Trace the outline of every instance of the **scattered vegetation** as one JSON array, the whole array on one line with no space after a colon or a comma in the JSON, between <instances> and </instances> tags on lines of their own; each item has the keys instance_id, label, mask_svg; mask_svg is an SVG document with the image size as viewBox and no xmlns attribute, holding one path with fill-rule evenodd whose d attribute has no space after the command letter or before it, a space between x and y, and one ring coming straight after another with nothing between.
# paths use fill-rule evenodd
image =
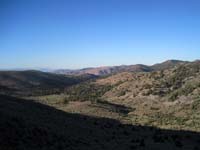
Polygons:
<instances>
[{"instance_id":1,"label":"scattered vegetation","mask_svg":"<svg viewBox=\"0 0 200 150\"><path fill-rule=\"evenodd\" d=\"M65 93L70 96L67 98L71 101L78 101L76 100L83 101L95 101L99 98L106 92L112 89L114 87L110 85L96 85L92 83L86 82L85 83L79 84L71 87L65 90Z\"/></svg>"},{"instance_id":2,"label":"scattered vegetation","mask_svg":"<svg viewBox=\"0 0 200 150\"><path fill-rule=\"evenodd\" d=\"M176 66L161 70L157 68L165 68L167 63L163 67L155 66L158 70L151 72L128 72L118 73L98 78L90 75L82 76L68 76L48 74L44 73L31 71L18 73L14 72L4 73L0 72L0 93L22 97L26 97L26 101L19 98L15 98L7 96L0 96L0 120L0 130L2 137L0 135L0 143L4 146L2 149L31 149L67 149L78 149L82 148L87 149L112 149L168 149L169 147L173 149L199 149L198 133L182 131L181 130L190 130L200 132L200 96L200 61L190 63L183 63ZM162 128L169 129L178 130L178 131L163 130ZM111 118L119 121L110 120L104 118ZM89 117L83 115L89 115L94 117ZM123 148L118 145L125 145ZM161 128L159 129L153 127L153 126ZM35 101L40 103L32 102Z\"/></svg>"},{"instance_id":3,"label":"scattered vegetation","mask_svg":"<svg viewBox=\"0 0 200 150\"><path fill-rule=\"evenodd\" d=\"M1 95L0 98L0 119L0 149L5 150L14 150L18 149L35 150L39 149L48 150L50 149L55 150L63 150L67 149L71 150L76 149L92 149L101 150L102 148L106 150L114 149L118 150L131 149L144 149L148 150L153 149L161 149L166 150L170 148L175 150L181 149L185 150L192 149L199 149L199 133L186 131L179 131L159 129L154 127L140 126L123 124L118 121L110 119L90 117L89 116L67 113L45 105L25 100Z\"/></svg>"}]
</instances>

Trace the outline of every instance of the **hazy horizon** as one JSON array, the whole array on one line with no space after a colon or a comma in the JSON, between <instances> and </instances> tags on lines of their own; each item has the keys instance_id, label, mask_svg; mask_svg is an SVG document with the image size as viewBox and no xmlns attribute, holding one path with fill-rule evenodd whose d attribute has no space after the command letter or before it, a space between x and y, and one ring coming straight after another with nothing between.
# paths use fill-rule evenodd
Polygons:
<instances>
[{"instance_id":1,"label":"hazy horizon","mask_svg":"<svg viewBox=\"0 0 200 150\"><path fill-rule=\"evenodd\" d=\"M125 65L123 66L136 65L142 65L151 66L157 64L162 63L166 61L174 60L181 61L186 61L191 62L199 60L200 59L188 60L172 59L168 59L160 62L156 62L152 64L137 63L133 64L125 64L113 65L109 65L93 66L88 66L80 68L58 68L42 67L25 67L11 68L13 67L9 68L0 68L0 71L20 71L33 70L48 71L46 72L50 71L61 70L63 69L64 70L77 70L91 68L95 68L108 67L121 66Z\"/></svg>"},{"instance_id":2,"label":"hazy horizon","mask_svg":"<svg viewBox=\"0 0 200 150\"><path fill-rule=\"evenodd\" d=\"M0 65L0 69L26 68L77 69L90 67L111 66L141 64L150 65L172 59L192 61L200 58L200 2L197 0L170 0L166 1L154 0L68 0L44 0L38 1L32 0L28 1L24 0L0 0L0 16L1 20L0 29L0 50L1 54Z\"/></svg>"}]
</instances>

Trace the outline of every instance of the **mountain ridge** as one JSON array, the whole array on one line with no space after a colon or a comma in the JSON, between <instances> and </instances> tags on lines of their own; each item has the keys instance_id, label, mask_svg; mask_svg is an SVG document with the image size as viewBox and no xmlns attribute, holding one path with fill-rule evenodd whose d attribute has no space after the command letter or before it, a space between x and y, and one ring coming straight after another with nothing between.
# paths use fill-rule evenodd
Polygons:
<instances>
[{"instance_id":1,"label":"mountain ridge","mask_svg":"<svg viewBox=\"0 0 200 150\"><path fill-rule=\"evenodd\" d=\"M113 74L121 72L126 72L124 71L131 72L148 72L155 71L159 70L168 69L175 66L176 65L184 63L186 63L189 61L175 60L171 59L173 60L168 60L161 63L158 63L150 66L148 65L141 64L129 65L111 66L93 67L86 68L73 70L67 69L60 69L53 71L54 73L59 74L74 75L91 74L101 76L110 75L108 74Z\"/></svg>"}]
</instances>

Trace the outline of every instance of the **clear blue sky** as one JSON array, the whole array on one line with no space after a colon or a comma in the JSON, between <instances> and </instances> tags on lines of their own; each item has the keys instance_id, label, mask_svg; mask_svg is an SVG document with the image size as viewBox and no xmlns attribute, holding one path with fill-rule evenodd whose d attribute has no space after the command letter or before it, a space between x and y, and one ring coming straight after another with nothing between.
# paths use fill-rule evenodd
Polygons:
<instances>
[{"instance_id":1,"label":"clear blue sky","mask_svg":"<svg viewBox=\"0 0 200 150\"><path fill-rule=\"evenodd\" d=\"M129 64L143 63L144 64L151 64L170 59L195 60L200 58L200 0L0 0L0 68L30 68L37 67L60 68L78 68L94 66Z\"/></svg>"}]
</instances>

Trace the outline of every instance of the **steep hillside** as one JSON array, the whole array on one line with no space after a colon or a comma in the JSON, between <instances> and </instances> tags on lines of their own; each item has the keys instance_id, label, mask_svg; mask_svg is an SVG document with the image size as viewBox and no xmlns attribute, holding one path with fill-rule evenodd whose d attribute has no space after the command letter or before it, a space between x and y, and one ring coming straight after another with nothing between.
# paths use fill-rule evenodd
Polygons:
<instances>
[{"instance_id":1,"label":"steep hillside","mask_svg":"<svg viewBox=\"0 0 200 150\"><path fill-rule=\"evenodd\" d=\"M126 119L128 123L158 126L163 128L184 129L189 130L200 131L200 113L199 109L197 109L200 105L200 61L197 61L189 63L184 63L173 68L160 71L148 72L141 72L137 73L131 72L126 72L120 73L106 77L101 78L94 81L81 84L67 88L65 92L68 96L65 100L72 101L89 101L87 100L93 101L100 100L106 101L113 104L119 104L127 107L131 107L133 111L129 113Z\"/></svg>"},{"instance_id":2,"label":"steep hillside","mask_svg":"<svg viewBox=\"0 0 200 150\"><path fill-rule=\"evenodd\" d=\"M147 72L140 72L136 73L132 72L125 72L119 73L98 79L94 81L82 84L77 85L73 87L69 88L69 90L75 91L84 87L83 89L86 90L90 87L90 92L93 88L93 95L96 90L103 91L101 92L105 91L107 96L111 98L115 97L120 98L120 93L124 93L124 95L121 95L123 98L126 94L126 98L133 98L143 96L156 96L164 98L169 98L171 94L175 93L177 94L176 98L183 95L188 96L197 93L198 95L198 90L200 83L200 61L195 61L195 62L179 64L179 65L172 68L159 71ZM101 90L101 87L107 89Z\"/></svg>"}]
</instances>

